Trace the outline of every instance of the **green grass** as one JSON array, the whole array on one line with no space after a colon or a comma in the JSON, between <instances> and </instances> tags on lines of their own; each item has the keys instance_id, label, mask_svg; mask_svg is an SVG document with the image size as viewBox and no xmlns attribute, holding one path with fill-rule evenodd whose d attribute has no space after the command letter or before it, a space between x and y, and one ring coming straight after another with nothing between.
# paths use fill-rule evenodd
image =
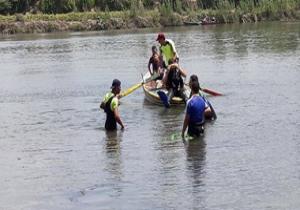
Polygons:
<instances>
[{"instance_id":1,"label":"green grass","mask_svg":"<svg viewBox=\"0 0 300 210\"><path fill-rule=\"evenodd\" d=\"M240 7L236 8L226 0L219 4L218 9L196 10L197 11L189 10L184 11L179 8L176 9L177 13L173 11L171 5L164 5L159 9L147 10L136 4L132 4L130 9L122 11L113 11L89 12L75 12L63 14L33 14L19 15L21 14L13 15L0 15L0 22L14 22L18 20L27 22L34 21L73 21L84 22L88 20L107 20L113 18L119 18L125 21L136 18L140 16L154 22L155 24L160 23L163 25L181 25L184 18L189 17L189 19L200 20L207 15L216 17L217 20L221 23L225 23L240 22L242 17L246 15L249 17L259 17L259 20L279 20L285 17L290 18L300 19L300 0L260 0L260 5L257 7L254 6L252 1L241 1Z\"/></svg>"},{"instance_id":2,"label":"green grass","mask_svg":"<svg viewBox=\"0 0 300 210\"><path fill-rule=\"evenodd\" d=\"M128 19L130 16L130 12L131 11L127 10L126 11L122 11L102 12L81 12L83 13L78 12L63 14L27 14L23 16L24 21L83 21L92 20L114 18ZM145 10L142 15L144 17L154 17L159 15L157 10ZM16 21L16 15L6 16L0 15L0 21L3 21L12 22Z\"/></svg>"}]
</instances>

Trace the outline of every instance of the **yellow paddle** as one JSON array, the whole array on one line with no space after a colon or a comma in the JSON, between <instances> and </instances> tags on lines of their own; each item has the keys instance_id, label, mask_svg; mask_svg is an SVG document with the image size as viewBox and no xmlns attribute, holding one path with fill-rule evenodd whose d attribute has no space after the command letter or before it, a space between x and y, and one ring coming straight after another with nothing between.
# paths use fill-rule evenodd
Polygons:
<instances>
[{"instance_id":1,"label":"yellow paddle","mask_svg":"<svg viewBox=\"0 0 300 210\"><path fill-rule=\"evenodd\" d=\"M124 91L121 92L120 96L123 97L127 96L128 95L142 86L142 85L154 80L160 76L159 73L156 73L154 74L150 77L148 79L147 78L145 82L143 81L139 83L132 86Z\"/></svg>"}]
</instances>

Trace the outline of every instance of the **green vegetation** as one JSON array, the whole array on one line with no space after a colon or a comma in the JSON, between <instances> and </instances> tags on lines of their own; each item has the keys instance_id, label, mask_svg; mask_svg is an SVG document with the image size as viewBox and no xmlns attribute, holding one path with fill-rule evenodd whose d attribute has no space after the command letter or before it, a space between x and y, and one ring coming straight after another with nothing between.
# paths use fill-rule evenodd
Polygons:
<instances>
[{"instance_id":1,"label":"green vegetation","mask_svg":"<svg viewBox=\"0 0 300 210\"><path fill-rule=\"evenodd\" d=\"M241 10L244 12L265 12L270 15L274 13L300 9L300 0L0 0L0 14L4 14L26 13L26 12L35 13L42 12L40 13L53 14L75 12L100 11L106 11L104 10L115 11L134 10L144 8L150 10L155 8L159 8L162 10L172 10L173 12L182 13L188 12L192 10L205 10L209 9L216 10L230 10L234 9Z\"/></svg>"},{"instance_id":2,"label":"green vegetation","mask_svg":"<svg viewBox=\"0 0 300 210\"><path fill-rule=\"evenodd\" d=\"M214 17L218 23L249 22L254 22L264 20L281 20L300 19L300 0L0 0L0 32L13 33L16 31L27 31L20 28L24 22L29 22L34 24L28 26L24 23L25 27L30 27L29 31L35 31L35 27L38 27L38 31L67 30L99 30L125 28L142 27L167 26L172 25L182 25L184 21L190 22L202 20L205 16ZM40 24L41 21L52 22ZM14 23L20 23L16 25L11 25ZM86 24L88 21L90 25Z\"/></svg>"}]
</instances>

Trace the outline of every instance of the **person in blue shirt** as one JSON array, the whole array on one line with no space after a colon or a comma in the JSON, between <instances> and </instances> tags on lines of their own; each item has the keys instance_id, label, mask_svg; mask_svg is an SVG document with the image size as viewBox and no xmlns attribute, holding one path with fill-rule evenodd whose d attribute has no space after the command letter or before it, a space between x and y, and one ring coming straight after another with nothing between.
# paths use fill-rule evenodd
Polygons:
<instances>
[{"instance_id":1,"label":"person in blue shirt","mask_svg":"<svg viewBox=\"0 0 300 210\"><path fill-rule=\"evenodd\" d=\"M188 127L188 135L193 136L199 137L204 131L204 129L205 115L210 113L211 111L210 107L208 105L204 100L199 94L200 87L199 82L195 81L190 81L189 85L190 85L191 90L192 94L190 99L188 100L187 105L185 117L182 130L182 136L184 139L185 132Z\"/></svg>"}]
</instances>

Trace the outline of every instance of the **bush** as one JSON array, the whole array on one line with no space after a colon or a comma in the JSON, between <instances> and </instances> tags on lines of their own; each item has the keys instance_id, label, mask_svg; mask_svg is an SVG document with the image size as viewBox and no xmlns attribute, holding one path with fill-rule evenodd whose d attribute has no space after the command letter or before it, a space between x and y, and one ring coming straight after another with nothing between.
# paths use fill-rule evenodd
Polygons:
<instances>
[{"instance_id":1,"label":"bush","mask_svg":"<svg viewBox=\"0 0 300 210\"><path fill-rule=\"evenodd\" d=\"M136 17L143 13L144 9L143 5L140 0L131 0L130 11L130 16L132 17Z\"/></svg>"},{"instance_id":2,"label":"bush","mask_svg":"<svg viewBox=\"0 0 300 210\"><path fill-rule=\"evenodd\" d=\"M75 0L41 0L40 3L39 7L42 12L45 13L65 13L69 12L74 11L75 7L76 7L75 2Z\"/></svg>"},{"instance_id":3,"label":"bush","mask_svg":"<svg viewBox=\"0 0 300 210\"><path fill-rule=\"evenodd\" d=\"M6 14L11 10L12 6L11 2L7 0L0 0L0 14Z\"/></svg>"},{"instance_id":4,"label":"bush","mask_svg":"<svg viewBox=\"0 0 300 210\"><path fill-rule=\"evenodd\" d=\"M80 11L89 11L93 8L95 7L95 0L76 0L76 6L79 12Z\"/></svg>"}]
</instances>

